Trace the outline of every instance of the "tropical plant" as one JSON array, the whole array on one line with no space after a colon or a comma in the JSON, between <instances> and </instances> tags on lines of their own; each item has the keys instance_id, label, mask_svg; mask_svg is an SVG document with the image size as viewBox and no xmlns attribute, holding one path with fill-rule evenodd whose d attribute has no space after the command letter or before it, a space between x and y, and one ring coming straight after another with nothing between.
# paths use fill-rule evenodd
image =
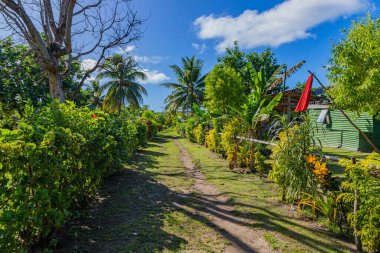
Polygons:
<instances>
[{"instance_id":1,"label":"tropical plant","mask_svg":"<svg viewBox=\"0 0 380 253\"><path fill-rule=\"evenodd\" d=\"M339 195L338 200L350 205L352 208L348 215L348 221L353 228L358 250L361 250L361 243L370 252L377 252L380 248L380 178L377 176L380 175L380 154L373 153L365 159L355 164L346 159L340 161L340 164L345 167L346 179L342 184L342 188L343 192Z\"/></svg>"},{"instance_id":2,"label":"tropical plant","mask_svg":"<svg viewBox=\"0 0 380 253\"><path fill-rule=\"evenodd\" d=\"M279 144L272 149L273 166L268 176L279 185L282 191L282 199L283 201L287 200L291 202L295 200L300 199L303 192L314 196L316 194L317 190L318 181L314 173L315 167L310 165L310 163L308 155L312 152L318 154L321 158L321 146L313 140L313 127L309 115L303 115L301 118L301 125L297 122L291 122L288 124L285 117L281 118L283 129L278 133ZM317 160L320 164L320 159Z\"/></svg>"},{"instance_id":3,"label":"tropical plant","mask_svg":"<svg viewBox=\"0 0 380 253\"><path fill-rule=\"evenodd\" d=\"M242 107L238 108L233 108L237 117L241 120L241 122L247 130L248 137L254 139L258 137L261 133L260 124L265 121L268 120L270 115L281 100L282 96L282 93L278 93L275 97L267 96L267 93L271 84L277 77L277 73L281 70L280 68L272 75L270 79L266 79L263 70L257 73L252 64L248 64L248 68L250 72L251 80L250 86L251 92ZM250 154L250 169L253 170L255 161L255 150L254 145L255 144L251 143Z\"/></svg>"},{"instance_id":4,"label":"tropical plant","mask_svg":"<svg viewBox=\"0 0 380 253\"><path fill-rule=\"evenodd\" d=\"M221 141L221 137L215 127L207 132L205 137L206 147L215 152L220 153L222 152Z\"/></svg>"},{"instance_id":5,"label":"tropical plant","mask_svg":"<svg viewBox=\"0 0 380 253\"><path fill-rule=\"evenodd\" d=\"M177 83L164 83L160 85L172 89L172 93L165 99L166 106L166 110L172 110L177 111L181 109L187 114L192 110L194 104L201 106L203 102L204 96L204 91L205 85L204 81L206 76L202 76L203 61L196 59L194 55L192 58L186 57L182 57L182 66L174 65L170 66L177 78Z\"/></svg>"},{"instance_id":6,"label":"tropical plant","mask_svg":"<svg viewBox=\"0 0 380 253\"><path fill-rule=\"evenodd\" d=\"M147 95L146 89L136 81L142 80L146 80L147 78L146 74L138 68L137 64L133 57L128 57L124 58L122 55L116 54L113 56L105 60L104 64L101 66L101 70L97 77L100 79L106 78L111 80L104 84L104 89L108 89L103 105L105 109L113 111L121 111L124 106L128 103L131 108L138 108L143 101L143 95Z\"/></svg>"},{"instance_id":7,"label":"tropical plant","mask_svg":"<svg viewBox=\"0 0 380 253\"><path fill-rule=\"evenodd\" d=\"M223 149L226 153L226 156L229 161L229 165L230 169L232 169L238 164L238 160L239 142L236 138L237 137L243 133L243 128L241 123L239 119L235 118L233 118L228 121L225 125L222 132L221 138L221 142Z\"/></svg>"},{"instance_id":8,"label":"tropical plant","mask_svg":"<svg viewBox=\"0 0 380 253\"><path fill-rule=\"evenodd\" d=\"M104 90L104 86L101 85L98 79L94 79L96 80L91 80L86 90L91 94L91 96L89 100L89 108L92 109L101 108L104 100L104 95L102 94Z\"/></svg>"}]
</instances>

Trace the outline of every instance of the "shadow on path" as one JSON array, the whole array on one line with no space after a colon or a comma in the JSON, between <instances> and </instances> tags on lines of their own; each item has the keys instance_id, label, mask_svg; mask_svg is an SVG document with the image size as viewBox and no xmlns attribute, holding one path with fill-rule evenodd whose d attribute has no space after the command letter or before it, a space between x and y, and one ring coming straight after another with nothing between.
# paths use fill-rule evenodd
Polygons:
<instances>
[{"instance_id":1,"label":"shadow on path","mask_svg":"<svg viewBox=\"0 0 380 253\"><path fill-rule=\"evenodd\" d=\"M303 227L299 223L285 219L280 215L267 209L217 198L225 193L212 192L208 194L200 192L186 193L173 191L153 178L161 173L151 173L145 169L152 168L160 168L156 158L167 155L162 152L147 150L138 154L133 162L135 169L126 169L107 179L95 203L91 204L87 211L76 218L72 219L58 235L58 244L54 252L80 252L103 253L132 252L160 252L164 249L176 252L183 248L188 242L184 239L163 230L165 214L175 211L179 211L221 233L225 239L231 242L239 248L239 252L272 252L268 249L256 250L243 235L239 236L222 226L226 224L233 224L258 233L263 232L276 232L301 243L318 252L348 252L337 244L329 244L318 241L318 236L326 235L326 231ZM175 137L162 136L149 143L150 147L155 147L176 139ZM312 230L315 237L311 237L298 232L302 229ZM240 206L250 208L250 212L242 211L238 212L233 209ZM216 223L215 218L226 223ZM297 229L289 229L285 224ZM175 172L171 174L164 175L176 176Z\"/></svg>"}]
</instances>

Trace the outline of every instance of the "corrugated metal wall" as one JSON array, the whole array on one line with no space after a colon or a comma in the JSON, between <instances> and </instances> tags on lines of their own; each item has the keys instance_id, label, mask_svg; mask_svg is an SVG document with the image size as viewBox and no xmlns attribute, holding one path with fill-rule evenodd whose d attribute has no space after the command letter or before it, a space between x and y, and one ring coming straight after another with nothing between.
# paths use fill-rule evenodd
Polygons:
<instances>
[{"instance_id":1,"label":"corrugated metal wall","mask_svg":"<svg viewBox=\"0 0 380 253\"><path fill-rule=\"evenodd\" d=\"M353 150L370 151L370 146L360 134L348 121L339 110L329 110L330 122L328 125L316 122L321 111L321 109L310 109L309 112L316 125L314 133L315 134L315 138L320 140L323 146L338 147ZM374 118L366 114L362 114L359 116L353 113L347 112L347 114L359 128L367 134L375 143L380 148L380 121L372 119Z\"/></svg>"}]
</instances>

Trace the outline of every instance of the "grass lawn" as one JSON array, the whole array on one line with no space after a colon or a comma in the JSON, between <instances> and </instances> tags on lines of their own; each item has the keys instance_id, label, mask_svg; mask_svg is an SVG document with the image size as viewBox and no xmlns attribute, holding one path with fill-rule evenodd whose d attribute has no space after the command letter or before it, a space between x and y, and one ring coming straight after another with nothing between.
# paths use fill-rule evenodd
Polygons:
<instances>
[{"instance_id":1,"label":"grass lawn","mask_svg":"<svg viewBox=\"0 0 380 253\"><path fill-rule=\"evenodd\" d=\"M314 222L306 221L299 217L297 211L280 203L279 198L279 192L275 184L266 179L261 179L257 176L253 174L239 174L229 170L226 161L220 158L214 153L199 145L191 143L184 139L180 139L181 144L187 148L193 159L199 159L201 166L201 170L208 180L221 190L220 191L229 196L234 207L234 212L244 217L253 221L252 227L263 229L263 238L272 248L281 252L349 252L353 245L343 242L330 232L328 232L318 224Z\"/></svg>"},{"instance_id":2,"label":"grass lawn","mask_svg":"<svg viewBox=\"0 0 380 253\"><path fill-rule=\"evenodd\" d=\"M350 159L354 157L359 160L366 158L370 153L361 152L338 148L327 147L323 147L322 151L325 155L329 155L334 156L341 158ZM335 177L343 177L344 169L343 167L339 165L339 163L334 161L328 160L327 163L329 169L333 171Z\"/></svg>"}]
</instances>

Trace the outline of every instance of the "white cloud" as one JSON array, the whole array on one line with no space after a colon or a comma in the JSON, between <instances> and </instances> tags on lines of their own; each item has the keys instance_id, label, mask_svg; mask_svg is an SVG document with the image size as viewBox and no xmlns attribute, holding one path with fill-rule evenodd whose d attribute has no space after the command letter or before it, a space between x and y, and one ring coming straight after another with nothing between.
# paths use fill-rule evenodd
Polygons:
<instances>
[{"instance_id":1,"label":"white cloud","mask_svg":"<svg viewBox=\"0 0 380 253\"><path fill-rule=\"evenodd\" d=\"M218 17L213 14L208 16L201 16L194 21L194 24L197 29L198 37L202 39L221 39L216 48L217 52L223 52L227 46L231 46L236 39L242 48L253 48L261 46L271 46L275 47L285 43L314 36L308 30L326 21L330 21L342 16L345 17L366 10L371 7L368 0L288 0L270 9L260 13L256 10L247 10L237 17L227 16L220 16Z\"/></svg>"},{"instance_id":2,"label":"white cloud","mask_svg":"<svg viewBox=\"0 0 380 253\"><path fill-rule=\"evenodd\" d=\"M153 70L143 69L143 71L146 75L147 76L147 80L140 80L141 83L146 84L157 84L161 83L170 79L167 75L163 73L156 70Z\"/></svg>"},{"instance_id":3,"label":"white cloud","mask_svg":"<svg viewBox=\"0 0 380 253\"><path fill-rule=\"evenodd\" d=\"M205 43L201 44L196 43L192 43L192 47L200 53L198 54L203 54L207 47L206 47Z\"/></svg>"},{"instance_id":4,"label":"white cloud","mask_svg":"<svg viewBox=\"0 0 380 253\"><path fill-rule=\"evenodd\" d=\"M136 48L134 45L128 45L130 46L122 47L121 47L115 51L115 53L120 54L130 54L134 52Z\"/></svg>"},{"instance_id":5,"label":"white cloud","mask_svg":"<svg viewBox=\"0 0 380 253\"><path fill-rule=\"evenodd\" d=\"M163 57L157 56L143 56L135 55L134 58L137 62L142 63L146 63L157 64L161 62L162 58Z\"/></svg>"},{"instance_id":6,"label":"white cloud","mask_svg":"<svg viewBox=\"0 0 380 253\"><path fill-rule=\"evenodd\" d=\"M83 60L82 60L81 64L81 68L86 71L91 69L96 66L97 61L93 59L85 59Z\"/></svg>"}]
</instances>

